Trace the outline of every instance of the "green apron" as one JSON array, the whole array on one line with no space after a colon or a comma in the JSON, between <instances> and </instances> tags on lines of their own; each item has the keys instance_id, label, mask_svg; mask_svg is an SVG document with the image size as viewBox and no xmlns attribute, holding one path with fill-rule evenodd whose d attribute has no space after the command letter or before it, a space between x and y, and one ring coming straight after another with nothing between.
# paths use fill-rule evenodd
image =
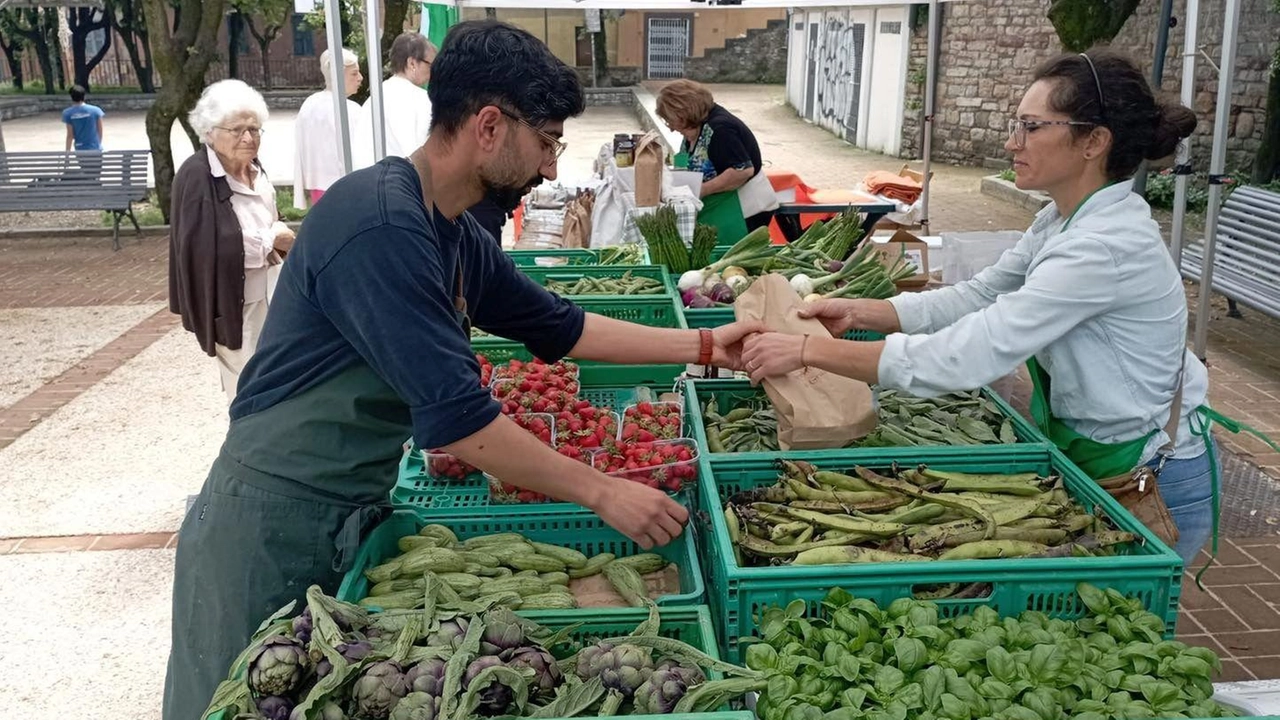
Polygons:
<instances>
[{"instance_id":1,"label":"green apron","mask_svg":"<svg viewBox=\"0 0 1280 720\"><path fill-rule=\"evenodd\" d=\"M225 442L194 505L189 509L179 532L173 592L172 646L164 689L163 720L197 720L262 621L294 599L300 613L308 586L317 585L330 595L335 594L366 533L391 514L386 498L394 483L404 440L411 432L410 408L368 364L360 360L338 375L286 401L232 423ZM469 332L459 266L455 306L458 322ZM282 453L279 449L299 446L298 438L307 437L305 451Z\"/></svg>"},{"instance_id":2,"label":"green apron","mask_svg":"<svg viewBox=\"0 0 1280 720\"><path fill-rule=\"evenodd\" d=\"M1099 480L1129 472L1135 468L1142 459L1145 446L1158 430L1133 440L1119 443L1100 443L1077 433L1053 416L1049 401L1050 377L1033 356L1026 362L1034 386L1029 408L1034 422L1055 446L1092 479Z\"/></svg>"},{"instance_id":3,"label":"green apron","mask_svg":"<svg viewBox=\"0 0 1280 720\"><path fill-rule=\"evenodd\" d=\"M706 196L701 199L703 207L698 213L696 219L698 223L714 226L717 230L716 245L732 245L746 236L748 232L737 190L731 190Z\"/></svg>"}]
</instances>

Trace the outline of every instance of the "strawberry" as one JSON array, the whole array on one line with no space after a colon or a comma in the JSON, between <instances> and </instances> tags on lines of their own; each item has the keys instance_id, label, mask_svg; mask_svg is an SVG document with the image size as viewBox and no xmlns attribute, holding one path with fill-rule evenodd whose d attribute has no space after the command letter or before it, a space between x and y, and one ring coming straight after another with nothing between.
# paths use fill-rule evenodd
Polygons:
<instances>
[{"instance_id":1,"label":"strawberry","mask_svg":"<svg viewBox=\"0 0 1280 720\"><path fill-rule=\"evenodd\" d=\"M680 403L668 402L653 403L641 402L627 408L624 414L624 427L622 439L644 442L667 439L678 439L682 434L682 409Z\"/></svg>"},{"instance_id":2,"label":"strawberry","mask_svg":"<svg viewBox=\"0 0 1280 720\"><path fill-rule=\"evenodd\" d=\"M447 482L453 482L465 480L472 474L479 470L455 457L437 450L426 454L427 460L426 473L430 478Z\"/></svg>"}]
</instances>

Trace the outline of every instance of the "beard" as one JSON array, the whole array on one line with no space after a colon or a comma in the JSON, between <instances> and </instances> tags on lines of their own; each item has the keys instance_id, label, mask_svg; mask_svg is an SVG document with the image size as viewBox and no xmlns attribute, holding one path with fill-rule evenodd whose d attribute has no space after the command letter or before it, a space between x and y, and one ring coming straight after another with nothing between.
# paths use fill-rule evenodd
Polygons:
<instances>
[{"instance_id":1,"label":"beard","mask_svg":"<svg viewBox=\"0 0 1280 720\"><path fill-rule=\"evenodd\" d=\"M487 198L504 212L510 213L516 209L525 195L534 187L540 184L544 178L537 172L531 177L524 176L520 170L521 163L509 144L490 167L482 169L480 179Z\"/></svg>"}]
</instances>

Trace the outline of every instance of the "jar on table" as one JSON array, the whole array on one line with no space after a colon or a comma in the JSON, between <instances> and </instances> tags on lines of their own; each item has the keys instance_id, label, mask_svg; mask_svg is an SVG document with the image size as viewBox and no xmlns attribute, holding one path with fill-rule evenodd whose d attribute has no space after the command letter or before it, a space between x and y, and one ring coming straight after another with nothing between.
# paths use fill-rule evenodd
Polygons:
<instances>
[{"instance_id":1,"label":"jar on table","mask_svg":"<svg viewBox=\"0 0 1280 720\"><path fill-rule=\"evenodd\" d=\"M627 134L617 134L614 136L613 147L615 163L619 167L631 167L634 163L635 143L631 135Z\"/></svg>"}]
</instances>

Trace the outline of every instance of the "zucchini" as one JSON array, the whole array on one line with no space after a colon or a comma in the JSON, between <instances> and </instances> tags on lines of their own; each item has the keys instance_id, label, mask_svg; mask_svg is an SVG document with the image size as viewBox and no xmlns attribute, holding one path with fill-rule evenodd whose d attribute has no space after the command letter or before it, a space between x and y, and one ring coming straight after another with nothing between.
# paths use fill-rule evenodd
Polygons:
<instances>
[{"instance_id":1,"label":"zucchini","mask_svg":"<svg viewBox=\"0 0 1280 720\"><path fill-rule=\"evenodd\" d=\"M418 535L425 537L433 537L439 540L440 547L452 547L458 545L458 539L455 533L449 528L440 524L427 524L419 531Z\"/></svg>"},{"instance_id":2,"label":"zucchini","mask_svg":"<svg viewBox=\"0 0 1280 720\"><path fill-rule=\"evenodd\" d=\"M551 592L523 597L520 609L572 609L578 607L577 601L571 594Z\"/></svg>"},{"instance_id":3,"label":"zucchini","mask_svg":"<svg viewBox=\"0 0 1280 720\"><path fill-rule=\"evenodd\" d=\"M442 548L425 548L405 555L400 558L400 576L411 576L420 575L428 570L437 573L462 572L467 565L466 561L453 550Z\"/></svg>"},{"instance_id":4,"label":"zucchini","mask_svg":"<svg viewBox=\"0 0 1280 720\"><path fill-rule=\"evenodd\" d=\"M614 561L630 567L635 570L638 574L643 575L663 570L669 564L667 560L661 556L655 553L643 553L620 558Z\"/></svg>"},{"instance_id":5,"label":"zucchini","mask_svg":"<svg viewBox=\"0 0 1280 720\"><path fill-rule=\"evenodd\" d=\"M473 594L479 592L486 581L478 576L461 572L449 572L439 574L440 579L442 580L460 594Z\"/></svg>"},{"instance_id":6,"label":"zucchini","mask_svg":"<svg viewBox=\"0 0 1280 720\"><path fill-rule=\"evenodd\" d=\"M390 594L405 591L416 591L421 592L425 587L425 578L399 578L378 583L372 586L369 591L369 596L377 596Z\"/></svg>"},{"instance_id":7,"label":"zucchini","mask_svg":"<svg viewBox=\"0 0 1280 720\"><path fill-rule=\"evenodd\" d=\"M407 553L420 548L432 548L443 546L438 538L413 535L400 538L397 542L398 549L403 553Z\"/></svg>"},{"instance_id":8,"label":"zucchini","mask_svg":"<svg viewBox=\"0 0 1280 720\"><path fill-rule=\"evenodd\" d=\"M568 568L582 568L587 564L588 558L582 553L573 549L545 543L531 542L532 546L539 554L559 560Z\"/></svg>"},{"instance_id":9,"label":"zucchini","mask_svg":"<svg viewBox=\"0 0 1280 720\"><path fill-rule=\"evenodd\" d=\"M507 560L507 564L516 570L533 570L540 573L549 572L563 572L566 568L565 563L558 559L545 555L534 553L526 555L515 555Z\"/></svg>"},{"instance_id":10,"label":"zucchini","mask_svg":"<svg viewBox=\"0 0 1280 720\"><path fill-rule=\"evenodd\" d=\"M570 579L567 573L561 572L550 572L539 574L539 578L544 580L553 585L567 587Z\"/></svg>"},{"instance_id":11,"label":"zucchini","mask_svg":"<svg viewBox=\"0 0 1280 720\"><path fill-rule=\"evenodd\" d=\"M514 543L526 543L525 537L517 533L499 533L488 535L478 536L465 540L462 544L463 548L469 550L478 549L482 547L497 546L502 546Z\"/></svg>"},{"instance_id":12,"label":"zucchini","mask_svg":"<svg viewBox=\"0 0 1280 720\"><path fill-rule=\"evenodd\" d=\"M372 583L380 583L395 579L400 573L401 564L399 559L395 559L365 571L365 577Z\"/></svg>"},{"instance_id":13,"label":"zucchini","mask_svg":"<svg viewBox=\"0 0 1280 720\"><path fill-rule=\"evenodd\" d=\"M366 608L380 608L384 610L401 609L409 610L421 607L424 603L425 599L421 591L401 591L378 596L371 596L360 600L359 605Z\"/></svg>"},{"instance_id":14,"label":"zucchini","mask_svg":"<svg viewBox=\"0 0 1280 720\"><path fill-rule=\"evenodd\" d=\"M603 574L627 603L633 607L645 607L650 603L644 581L633 567L614 561L604 567Z\"/></svg>"},{"instance_id":15,"label":"zucchini","mask_svg":"<svg viewBox=\"0 0 1280 720\"><path fill-rule=\"evenodd\" d=\"M615 554L606 552L598 554L590 558L583 567L568 570L568 576L572 579L578 579L592 576L601 572L606 565L615 560Z\"/></svg>"},{"instance_id":16,"label":"zucchini","mask_svg":"<svg viewBox=\"0 0 1280 720\"><path fill-rule=\"evenodd\" d=\"M512 577L494 580L485 584L486 595L505 592L515 592L524 597L552 592L553 587L550 583L537 577Z\"/></svg>"}]
</instances>

